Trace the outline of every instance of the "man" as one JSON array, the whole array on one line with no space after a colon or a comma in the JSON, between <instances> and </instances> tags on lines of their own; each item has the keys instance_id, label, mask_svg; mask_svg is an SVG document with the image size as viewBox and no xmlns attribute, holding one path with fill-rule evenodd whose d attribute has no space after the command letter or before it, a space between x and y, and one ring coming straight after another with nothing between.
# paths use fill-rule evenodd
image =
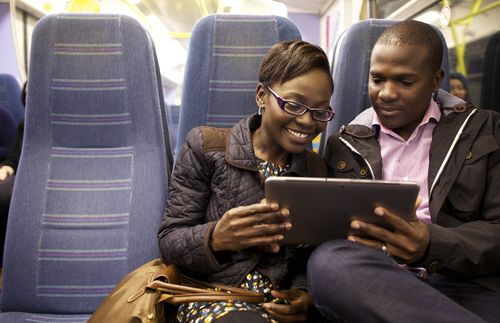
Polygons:
<instances>
[{"instance_id":1,"label":"man","mask_svg":"<svg viewBox=\"0 0 500 323\"><path fill-rule=\"evenodd\" d=\"M500 320L500 282L500 114L490 111L477 109L456 97L438 89L443 76L441 68L442 45L438 35L432 26L412 20L398 23L387 29L377 41L372 52L369 82L369 94L373 107L363 112L350 124L328 140L325 156L331 165L334 177L351 177L417 181L421 187L415 215L408 223L386 209L378 207L373 211L392 227L393 231L356 220L351 222L351 232L347 240L330 241L317 248L310 259L308 267L308 282L315 304L325 317L333 321L358 322L382 321L389 322L476 322Z\"/></svg>"}]
</instances>

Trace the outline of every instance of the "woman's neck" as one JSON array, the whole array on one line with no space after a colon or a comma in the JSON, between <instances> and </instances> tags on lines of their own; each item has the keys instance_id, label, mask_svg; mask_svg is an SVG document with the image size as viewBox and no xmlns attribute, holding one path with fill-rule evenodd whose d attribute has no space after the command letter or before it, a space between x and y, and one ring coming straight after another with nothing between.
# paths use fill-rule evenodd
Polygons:
<instances>
[{"instance_id":1,"label":"woman's neck","mask_svg":"<svg viewBox=\"0 0 500 323\"><path fill-rule=\"evenodd\" d=\"M256 157L266 161L281 165L286 165L288 162L288 153L283 148L267 138L262 132L260 128L252 133L252 142L254 153Z\"/></svg>"}]
</instances>

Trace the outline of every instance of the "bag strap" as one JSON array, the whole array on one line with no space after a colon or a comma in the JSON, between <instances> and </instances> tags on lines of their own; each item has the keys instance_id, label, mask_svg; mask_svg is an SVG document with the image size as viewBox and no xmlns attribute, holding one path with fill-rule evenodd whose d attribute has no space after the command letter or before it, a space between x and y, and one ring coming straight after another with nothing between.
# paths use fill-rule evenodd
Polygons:
<instances>
[{"instance_id":1,"label":"bag strap","mask_svg":"<svg viewBox=\"0 0 500 323\"><path fill-rule=\"evenodd\" d=\"M156 273L152 276L156 276L145 288L145 290L153 290L161 295L157 303L166 303L174 305L190 302L205 302L228 301L233 301L238 300L253 303L260 303L265 302L265 294L251 291L245 289L221 284L217 284L204 282L181 274L181 284L172 283L170 278L170 274L179 275L174 265L171 265L161 271L169 275L159 275ZM161 280L166 277L167 282Z\"/></svg>"},{"instance_id":2,"label":"bag strap","mask_svg":"<svg viewBox=\"0 0 500 323\"><path fill-rule=\"evenodd\" d=\"M222 290L211 290L194 287L172 284L159 281L156 281L150 284L146 287L162 294L161 295L158 303L166 303L174 305L190 302L205 302L228 301L234 301L238 300L253 303L261 303L265 302L265 294L259 293L237 288L230 288L235 292L230 292Z\"/></svg>"},{"instance_id":3,"label":"bag strap","mask_svg":"<svg viewBox=\"0 0 500 323\"><path fill-rule=\"evenodd\" d=\"M174 295L162 293L158 303L165 303L173 305L178 305L186 303L195 302L208 302L231 301L241 301L249 303L255 303L257 304L265 302L265 296L256 296L240 295L228 293L217 294L211 293L194 293L192 294L188 293L179 295Z\"/></svg>"}]
</instances>

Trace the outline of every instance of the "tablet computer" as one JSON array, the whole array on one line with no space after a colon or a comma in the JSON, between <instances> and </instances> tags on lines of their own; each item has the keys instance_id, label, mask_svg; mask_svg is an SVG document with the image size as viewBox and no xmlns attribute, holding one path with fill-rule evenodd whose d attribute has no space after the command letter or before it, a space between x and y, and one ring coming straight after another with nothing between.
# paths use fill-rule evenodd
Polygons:
<instances>
[{"instance_id":1,"label":"tablet computer","mask_svg":"<svg viewBox=\"0 0 500 323\"><path fill-rule=\"evenodd\" d=\"M315 245L329 240L347 237L351 220L357 218L361 220L385 226L384 222L373 211L375 207L382 206L405 218L409 218L413 212L415 202L419 192L419 185L414 182L408 182L373 180L294 177L268 177L265 182L265 196L267 201L279 203L280 207L289 209L292 229L284 235L284 244L304 244Z\"/></svg>"}]
</instances>

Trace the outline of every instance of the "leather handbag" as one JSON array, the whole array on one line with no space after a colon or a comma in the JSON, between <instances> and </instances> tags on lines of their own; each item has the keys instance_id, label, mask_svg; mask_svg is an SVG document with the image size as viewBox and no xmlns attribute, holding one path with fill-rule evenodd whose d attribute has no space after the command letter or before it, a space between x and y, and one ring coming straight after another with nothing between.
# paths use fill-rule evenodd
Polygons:
<instances>
[{"instance_id":1,"label":"leather handbag","mask_svg":"<svg viewBox=\"0 0 500 323\"><path fill-rule=\"evenodd\" d=\"M150 323L165 322L170 318L175 317L177 310L174 305L191 302L209 302L239 300L254 303L261 303L265 301L264 294L230 286L203 282L181 274L174 265L164 265L159 259L155 259L144 264L125 276L124 278L104 300L90 318L88 323L118 322L116 323L140 323L145 322Z\"/></svg>"}]
</instances>

